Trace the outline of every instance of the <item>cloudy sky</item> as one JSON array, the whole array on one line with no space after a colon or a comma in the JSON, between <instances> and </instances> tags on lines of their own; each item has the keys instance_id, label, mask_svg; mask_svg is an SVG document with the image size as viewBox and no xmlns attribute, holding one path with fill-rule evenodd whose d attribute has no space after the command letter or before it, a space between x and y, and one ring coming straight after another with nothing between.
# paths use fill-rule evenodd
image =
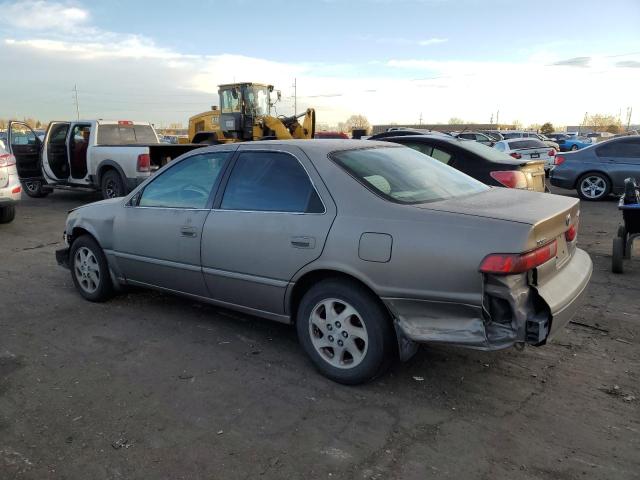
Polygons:
<instances>
[{"instance_id":1,"label":"cloudy sky","mask_svg":"<svg viewBox=\"0 0 640 480\"><path fill-rule=\"evenodd\" d=\"M293 80L297 78L298 110L314 105L319 123L334 124L355 113L366 115L372 123L418 123L446 122L451 117L486 123L498 109L501 122L580 124L586 112L618 115L633 106L635 124L640 121L640 0L555 0L308 0L304 1L204 0L193 2L108 0L81 1L0 0L0 118L36 117L45 120L75 118L72 90L77 85L81 118L139 119L166 125L171 122L186 123L189 116L217 103L217 84L238 81L273 83L284 95L277 113L292 114Z\"/></svg>"}]
</instances>

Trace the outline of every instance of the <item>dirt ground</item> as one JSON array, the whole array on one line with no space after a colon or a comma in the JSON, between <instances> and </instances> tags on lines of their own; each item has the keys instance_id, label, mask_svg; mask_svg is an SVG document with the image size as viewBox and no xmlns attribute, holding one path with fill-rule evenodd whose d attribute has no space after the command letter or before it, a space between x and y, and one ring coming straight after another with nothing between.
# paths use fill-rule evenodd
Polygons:
<instances>
[{"instance_id":1,"label":"dirt ground","mask_svg":"<svg viewBox=\"0 0 640 480\"><path fill-rule=\"evenodd\" d=\"M587 302L574 320L588 326L571 323L561 339L545 347L486 353L443 347L425 347L408 363L396 365L389 374L369 385L354 387L339 386L316 373L298 345L293 328L158 293L137 290L101 305L86 302L75 292L69 273L55 264L54 249L60 248L65 216L70 208L97 198L88 194L57 192L45 199L24 199L14 223L0 227L0 479L253 479L257 478L408 479L442 478L523 479L640 479L640 242L624 276L610 273L610 242L620 218L614 200L582 205L579 244L589 252L595 265Z\"/></svg>"}]
</instances>

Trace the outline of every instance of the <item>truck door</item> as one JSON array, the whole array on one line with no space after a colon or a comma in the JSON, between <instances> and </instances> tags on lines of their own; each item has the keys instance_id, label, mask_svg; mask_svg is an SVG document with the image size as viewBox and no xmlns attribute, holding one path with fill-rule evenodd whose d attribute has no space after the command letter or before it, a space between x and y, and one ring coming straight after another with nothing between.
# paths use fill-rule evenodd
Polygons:
<instances>
[{"instance_id":1,"label":"truck door","mask_svg":"<svg viewBox=\"0 0 640 480\"><path fill-rule=\"evenodd\" d=\"M38 182L42 183L41 155L42 151L42 142L31 128L26 123L13 121L9 123L7 137L7 145L9 152L13 154L16 159L16 165L19 178L25 185Z\"/></svg>"},{"instance_id":2,"label":"truck door","mask_svg":"<svg viewBox=\"0 0 640 480\"><path fill-rule=\"evenodd\" d=\"M69 177L69 158L67 142L68 134L70 127L70 123L66 122L52 122L49 126L45 139L45 145L42 156L42 161L44 176L51 181L66 181Z\"/></svg>"}]
</instances>

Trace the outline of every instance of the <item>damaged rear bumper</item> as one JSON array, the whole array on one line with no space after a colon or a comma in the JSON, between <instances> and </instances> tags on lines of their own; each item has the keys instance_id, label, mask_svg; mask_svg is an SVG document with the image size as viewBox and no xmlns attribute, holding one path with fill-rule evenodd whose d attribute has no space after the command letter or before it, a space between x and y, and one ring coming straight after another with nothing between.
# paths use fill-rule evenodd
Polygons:
<instances>
[{"instance_id":1,"label":"damaged rear bumper","mask_svg":"<svg viewBox=\"0 0 640 480\"><path fill-rule=\"evenodd\" d=\"M531 285L527 274L485 277L483 305L479 306L454 303L402 298L382 298L395 319L397 332L402 336L401 340L422 343L441 343L482 350L500 350L521 342L540 346L554 336L573 316L582 303L593 268L591 260L584 251L577 248L569 263L541 286Z\"/></svg>"}]
</instances>

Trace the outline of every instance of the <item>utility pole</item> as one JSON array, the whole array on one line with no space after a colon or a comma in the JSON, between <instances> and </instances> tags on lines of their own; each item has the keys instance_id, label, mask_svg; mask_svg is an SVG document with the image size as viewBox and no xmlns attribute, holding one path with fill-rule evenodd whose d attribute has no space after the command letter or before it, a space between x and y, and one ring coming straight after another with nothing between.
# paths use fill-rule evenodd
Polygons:
<instances>
[{"instance_id":1,"label":"utility pole","mask_svg":"<svg viewBox=\"0 0 640 480\"><path fill-rule=\"evenodd\" d=\"M632 114L632 107L628 107L627 110L627 126L626 130L629 131L630 129L630 125Z\"/></svg>"},{"instance_id":2,"label":"utility pole","mask_svg":"<svg viewBox=\"0 0 640 480\"><path fill-rule=\"evenodd\" d=\"M493 121L494 115L495 114L491 113L490 121L490 125L493 125Z\"/></svg>"},{"instance_id":3,"label":"utility pole","mask_svg":"<svg viewBox=\"0 0 640 480\"><path fill-rule=\"evenodd\" d=\"M294 115L298 114L297 113L297 78L294 78L293 89L294 87Z\"/></svg>"},{"instance_id":4,"label":"utility pole","mask_svg":"<svg viewBox=\"0 0 640 480\"><path fill-rule=\"evenodd\" d=\"M500 113L499 108L496 113L496 124L498 127L499 129L499 111Z\"/></svg>"},{"instance_id":5,"label":"utility pole","mask_svg":"<svg viewBox=\"0 0 640 480\"><path fill-rule=\"evenodd\" d=\"M78 95L77 86L78 85L74 84L74 98L76 110L77 119L78 121L80 117L79 114L79 108Z\"/></svg>"},{"instance_id":6,"label":"utility pole","mask_svg":"<svg viewBox=\"0 0 640 480\"><path fill-rule=\"evenodd\" d=\"M419 119L419 123L420 127L422 125L422 121L423 117L422 118L422 113L421 111Z\"/></svg>"}]
</instances>

